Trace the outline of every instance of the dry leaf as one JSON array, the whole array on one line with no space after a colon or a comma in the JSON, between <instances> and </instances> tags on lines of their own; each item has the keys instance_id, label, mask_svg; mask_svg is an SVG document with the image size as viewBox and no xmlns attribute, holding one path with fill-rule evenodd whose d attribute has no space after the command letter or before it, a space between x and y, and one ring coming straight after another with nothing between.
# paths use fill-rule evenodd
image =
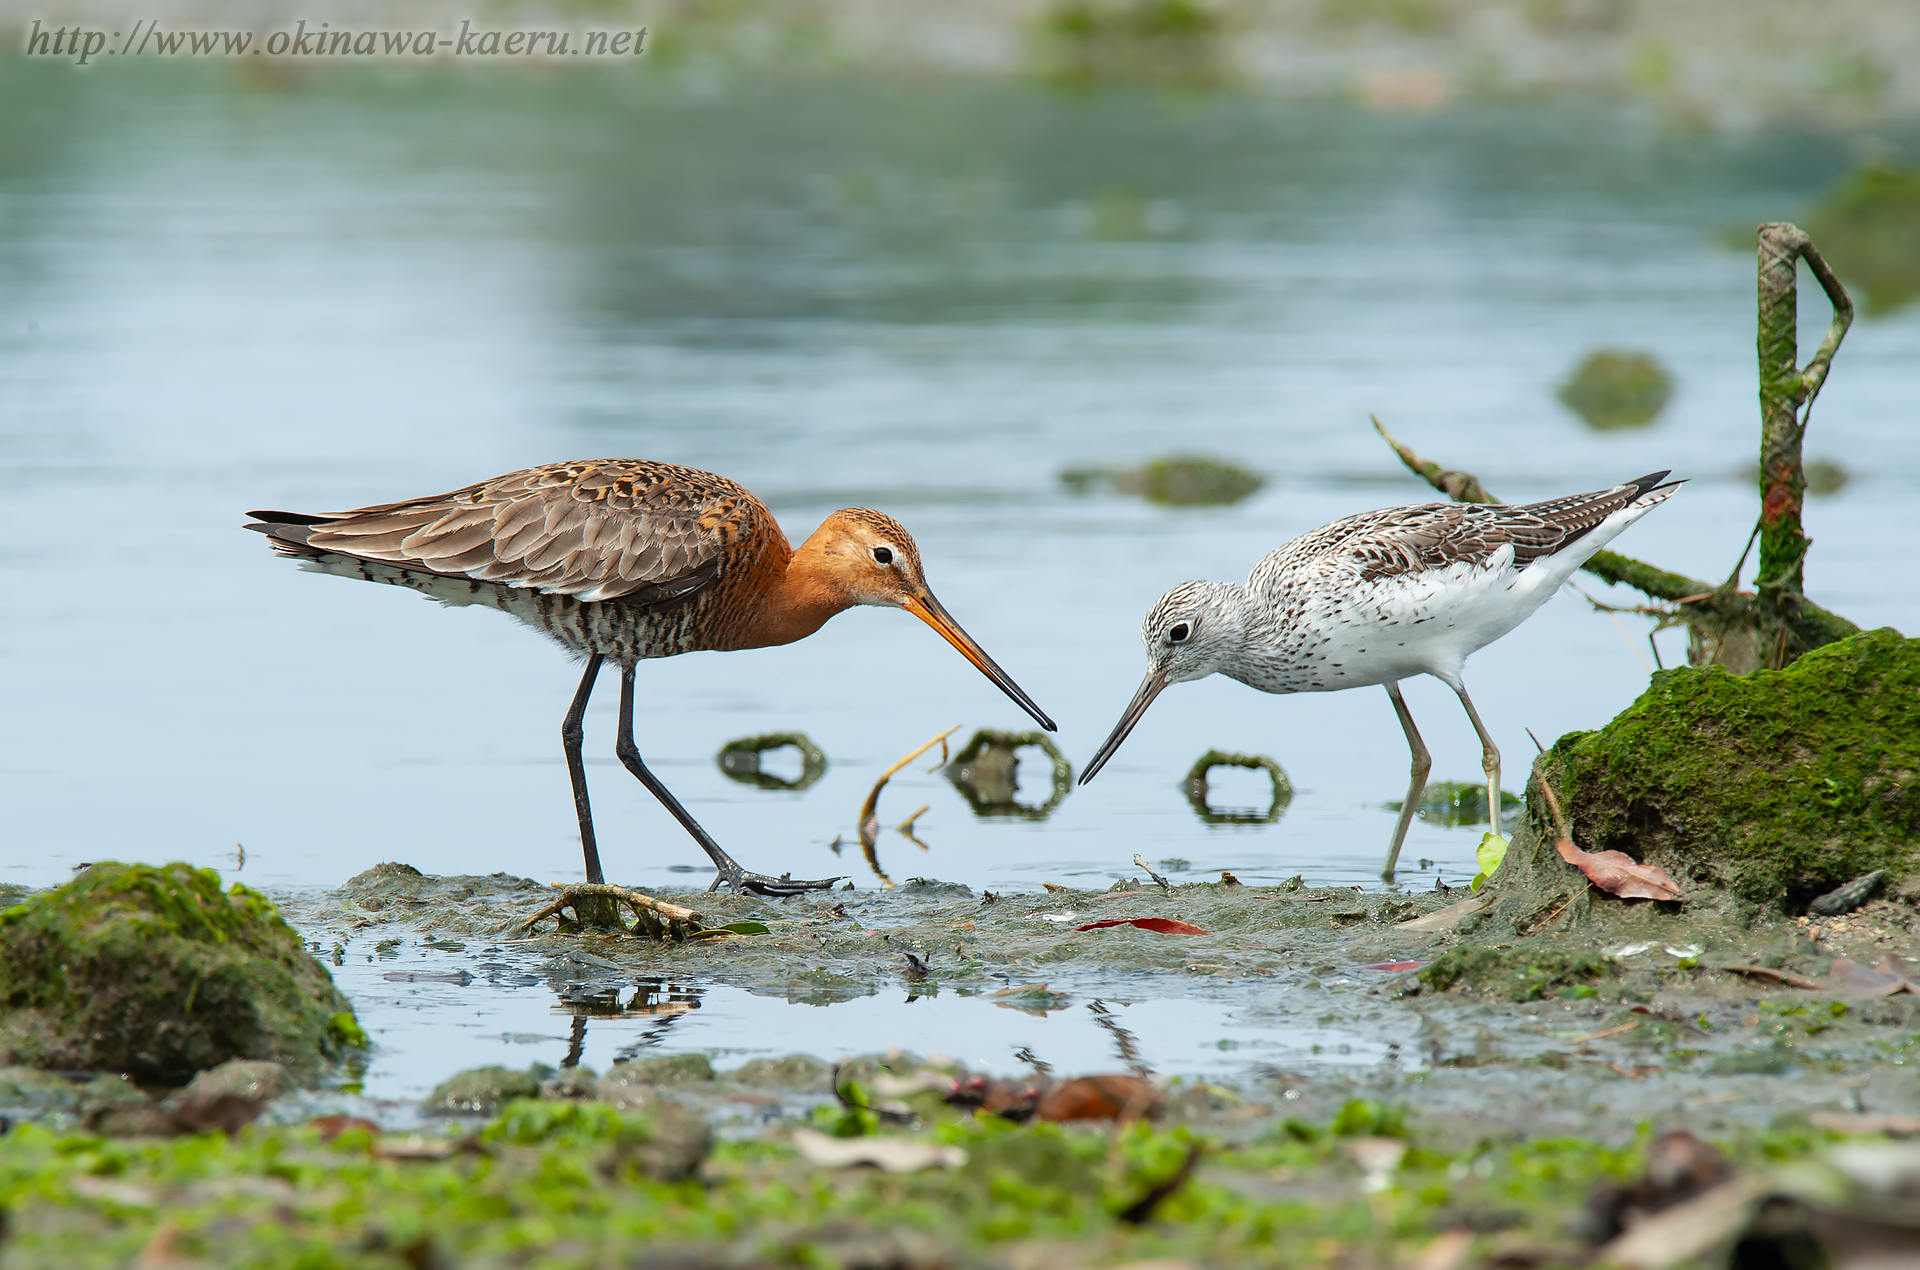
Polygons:
<instances>
[{"instance_id":1,"label":"dry leaf","mask_svg":"<svg viewBox=\"0 0 1920 1270\"><path fill-rule=\"evenodd\" d=\"M1495 897L1489 894L1483 894L1435 911L1426 915L1395 924L1395 928L1403 931L1431 932L1448 930L1458 925L1461 920L1490 906L1495 902Z\"/></svg>"},{"instance_id":2,"label":"dry leaf","mask_svg":"<svg viewBox=\"0 0 1920 1270\"><path fill-rule=\"evenodd\" d=\"M1683 898L1680 889L1665 871L1656 866L1640 864L1622 852L1608 851L1593 853L1581 851L1565 838L1556 840L1556 846L1562 858L1585 874L1595 886L1618 897L1669 900Z\"/></svg>"},{"instance_id":3,"label":"dry leaf","mask_svg":"<svg viewBox=\"0 0 1920 1270\"><path fill-rule=\"evenodd\" d=\"M1133 1119L1157 1109L1161 1096L1150 1082L1131 1075L1107 1075L1074 1079L1052 1087L1039 1102L1033 1114L1039 1119L1054 1122L1103 1119Z\"/></svg>"},{"instance_id":4,"label":"dry leaf","mask_svg":"<svg viewBox=\"0 0 1920 1270\"><path fill-rule=\"evenodd\" d=\"M1127 919L1108 919L1074 927L1077 932L1126 925L1130 925L1160 934L1208 935L1212 932L1178 920L1154 917Z\"/></svg>"},{"instance_id":5,"label":"dry leaf","mask_svg":"<svg viewBox=\"0 0 1920 1270\"><path fill-rule=\"evenodd\" d=\"M1885 958L1877 969L1869 969L1842 955L1837 957L1828 972L1833 981L1853 995L1866 998L1885 997L1912 989L1897 962L1890 969Z\"/></svg>"},{"instance_id":6,"label":"dry leaf","mask_svg":"<svg viewBox=\"0 0 1920 1270\"><path fill-rule=\"evenodd\" d=\"M822 1168L844 1168L862 1165L877 1167L889 1173L911 1173L934 1167L959 1167L966 1164L968 1157L965 1149L896 1137L871 1136L847 1139L834 1138L810 1129L800 1128L794 1132L793 1143L801 1157L809 1163Z\"/></svg>"}]
</instances>

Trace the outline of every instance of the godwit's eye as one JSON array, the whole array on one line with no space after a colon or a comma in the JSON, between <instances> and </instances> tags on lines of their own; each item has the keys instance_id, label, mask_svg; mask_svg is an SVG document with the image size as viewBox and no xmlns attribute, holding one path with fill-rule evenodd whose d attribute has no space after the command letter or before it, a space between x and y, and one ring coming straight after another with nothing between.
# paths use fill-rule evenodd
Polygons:
<instances>
[{"instance_id":1,"label":"godwit's eye","mask_svg":"<svg viewBox=\"0 0 1920 1270\"><path fill-rule=\"evenodd\" d=\"M1192 632L1188 623L1181 621L1168 630L1168 639L1170 643L1178 643L1187 640Z\"/></svg>"},{"instance_id":2,"label":"godwit's eye","mask_svg":"<svg viewBox=\"0 0 1920 1270\"><path fill-rule=\"evenodd\" d=\"M884 565L891 564L893 559L893 551L887 547L882 546L873 548L872 555L875 561Z\"/></svg>"}]
</instances>

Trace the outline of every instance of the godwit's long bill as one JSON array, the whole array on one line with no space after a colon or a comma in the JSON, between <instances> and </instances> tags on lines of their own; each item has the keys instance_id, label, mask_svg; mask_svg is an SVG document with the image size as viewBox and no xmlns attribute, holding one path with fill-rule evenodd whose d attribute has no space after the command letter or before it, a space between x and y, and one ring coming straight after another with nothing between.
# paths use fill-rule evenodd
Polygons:
<instances>
[{"instance_id":1,"label":"godwit's long bill","mask_svg":"<svg viewBox=\"0 0 1920 1270\"><path fill-rule=\"evenodd\" d=\"M582 760L583 715L603 661L611 657L621 669L617 756L710 856L718 872L713 885L777 895L827 887L839 878L805 882L746 871L721 848L645 765L633 739L633 684L637 662L699 650L739 650L787 644L814 633L832 616L857 604L900 607L931 626L1048 731L1056 726L950 615L927 587L916 542L897 521L864 507L836 511L796 550L763 503L742 486L712 473L653 461L613 459L555 463L517 471L449 493L326 516L256 510L249 528L268 535L274 550L311 571L408 587L448 604L493 606L547 635L587 664L561 729L589 882L603 882Z\"/></svg>"},{"instance_id":2,"label":"godwit's long bill","mask_svg":"<svg viewBox=\"0 0 1920 1270\"><path fill-rule=\"evenodd\" d=\"M1147 614L1142 631L1150 670L1117 725L1079 779L1084 785L1103 767L1164 688L1219 672L1267 693L1323 692L1382 683L1390 697L1410 747L1413 772L1381 875L1389 881L1430 770L1431 760L1403 699L1398 680L1423 673L1435 676L1456 692L1483 745L1490 815L1498 828L1500 756L1460 677L1467 656L1511 631L1547 601L1581 564L1680 486L1661 471L1614 488L1525 505L1417 504L1349 516L1295 539L1265 557L1244 583L1187 582L1166 592Z\"/></svg>"}]
</instances>

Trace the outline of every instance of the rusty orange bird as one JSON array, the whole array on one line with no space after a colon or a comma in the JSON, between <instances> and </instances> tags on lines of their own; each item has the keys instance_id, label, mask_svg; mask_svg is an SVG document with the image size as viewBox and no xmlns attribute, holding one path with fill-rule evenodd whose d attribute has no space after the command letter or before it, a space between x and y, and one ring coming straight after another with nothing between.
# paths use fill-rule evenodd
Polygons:
<instances>
[{"instance_id":1,"label":"rusty orange bird","mask_svg":"<svg viewBox=\"0 0 1920 1270\"><path fill-rule=\"evenodd\" d=\"M648 460L611 459L555 463L524 469L442 495L371 506L332 516L255 510L248 528L269 535L273 549L311 571L408 587L451 605L481 604L498 609L548 635L587 664L561 729L589 882L603 881L582 761L583 715L604 660L612 658L622 671L616 755L707 853L719 871L713 885L779 896L828 886L837 879L802 881L748 872L723 850L646 767L632 737L634 667L639 661L701 650L729 651L783 645L811 635L837 613L859 604L905 608L933 628L1048 731L1056 726L949 614L927 587L917 546L903 526L885 514L862 508L835 511L795 550L766 506L741 485L709 472Z\"/></svg>"}]
</instances>

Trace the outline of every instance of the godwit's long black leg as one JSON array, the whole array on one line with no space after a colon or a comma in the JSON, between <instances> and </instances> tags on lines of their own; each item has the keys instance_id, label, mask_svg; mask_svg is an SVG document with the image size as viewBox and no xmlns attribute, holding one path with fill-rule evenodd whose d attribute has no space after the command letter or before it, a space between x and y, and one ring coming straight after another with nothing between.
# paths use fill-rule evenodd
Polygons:
<instances>
[{"instance_id":1,"label":"godwit's long black leg","mask_svg":"<svg viewBox=\"0 0 1920 1270\"><path fill-rule=\"evenodd\" d=\"M1431 757L1413 721L1396 681L1389 681L1384 684L1405 733L1411 751L1411 777L1408 792L1402 806L1382 873L1383 880L1392 881L1403 842L1424 792L1431 767Z\"/></svg>"},{"instance_id":2,"label":"godwit's long black leg","mask_svg":"<svg viewBox=\"0 0 1920 1270\"><path fill-rule=\"evenodd\" d=\"M582 757L584 713L604 659L602 654L596 652L590 655L580 683L563 723L562 736L574 798L585 862L587 881L592 884L604 883L604 877L598 854Z\"/></svg>"},{"instance_id":3,"label":"godwit's long black leg","mask_svg":"<svg viewBox=\"0 0 1920 1270\"><path fill-rule=\"evenodd\" d=\"M1490 830L1497 834L1501 832L1500 807L1501 757L1496 745L1479 717L1463 683L1451 683L1483 744L1483 767L1488 783Z\"/></svg>"},{"instance_id":4,"label":"godwit's long black leg","mask_svg":"<svg viewBox=\"0 0 1920 1270\"><path fill-rule=\"evenodd\" d=\"M736 891L747 890L770 896L791 895L814 889L827 889L841 879L836 877L817 881L798 881L786 876L774 878L744 870L692 817L665 786L646 767L633 739L632 720L634 666L623 664L616 754L632 774L656 797L714 862L718 873L709 891L716 890L724 883Z\"/></svg>"}]
</instances>

